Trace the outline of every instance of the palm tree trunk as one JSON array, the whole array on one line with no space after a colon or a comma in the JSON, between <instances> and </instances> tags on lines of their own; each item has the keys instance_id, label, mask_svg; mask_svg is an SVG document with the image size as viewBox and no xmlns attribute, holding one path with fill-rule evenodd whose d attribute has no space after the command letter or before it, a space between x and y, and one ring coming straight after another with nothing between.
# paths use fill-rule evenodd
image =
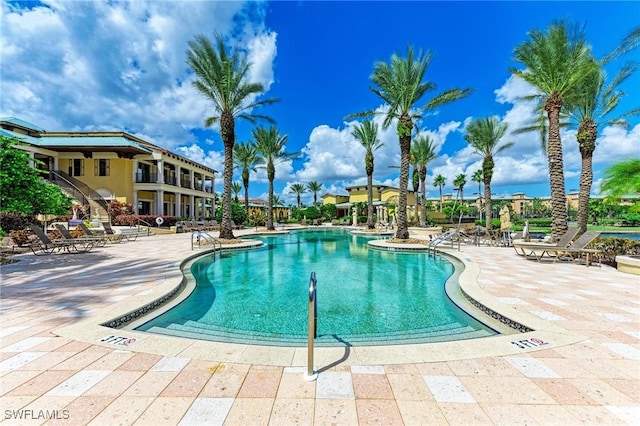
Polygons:
<instances>
[{"instance_id":1,"label":"palm tree trunk","mask_svg":"<svg viewBox=\"0 0 640 426\"><path fill-rule=\"evenodd\" d=\"M578 231L580 234L587 231L588 215L588 208L593 177L592 161L595 144L597 137L597 127L593 120L585 120L579 125L577 138L579 145L582 160L580 180L578 207L577 222Z\"/></svg>"},{"instance_id":2,"label":"palm tree trunk","mask_svg":"<svg viewBox=\"0 0 640 426\"><path fill-rule=\"evenodd\" d=\"M275 176L275 166L270 162L267 166L268 184L268 192L267 215L267 219L266 224L267 230L275 230L273 222L273 183Z\"/></svg>"},{"instance_id":3,"label":"palm tree trunk","mask_svg":"<svg viewBox=\"0 0 640 426\"><path fill-rule=\"evenodd\" d=\"M421 170L421 183L422 199L420 219L420 227L426 227L426 176L427 172L425 167L424 170Z\"/></svg>"},{"instance_id":4,"label":"palm tree trunk","mask_svg":"<svg viewBox=\"0 0 640 426\"><path fill-rule=\"evenodd\" d=\"M233 115L223 112L221 115L221 136L223 140L224 148L223 192L223 198L222 219L219 237L223 239L235 239L232 228L231 220L232 204L231 192L233 171L233 148L235 140L234 123Z\"/></svg>"},{"instance_id":5,"label":"palm tree trunk","mask_svg":"<svg viewBox=\"0 0 640 426\"><path fill-rule=\"evenodd\" d=\"M564 177L563 166L563 158L561 140L559 131L560 123L559 117L562 106L562 99L556 95L552 95L547 101L545 105L545 110L547 111L549 124L549 131L547 151L550 178L552 221L552 236L554 240L559 238L567 232L568 228L568 224Z\"/></svg>"},{"instance_id":6,"label":"palm tree trunk","mask_svg":"<svg viewBox=\"0 0 640 426\"><path fill-rule=\"evenodd\" d=\"M484 187L485 195L484 193L485 207L485 226L487 230L492 230L492 221L491 190L490 180L485 178L484 183Z\"/></svg>"},{"instance_id":7,"label":"palm tree trunk","mask_svg":"<svg viewBox=\"0 0 640 426\"><path fill-rule=\"evenodd\" d=\"M375 226L374 223L373 217L374 213L373 198L372 181L373 183L372 174L367 173L367 201L368 205L367 226L368 229L374 229Z\"/></svg>"},{"instance_id":8,"label":"palm tree trunk","mask_svg":"<svg viewBox=\"0 0 640 426\"><path fill-rule=\"evenodd\" d=\"M398 210L397 214L398 220L398 225L395 237L399 239L408 239L409 235L407 221L407 193L409 173L410 159L411 135L401 133L400 138L400 146L401 160L400 169ZM412 129L413 125L410 119L406 122L401 119L399 126L404 125L404 128L408 129Z\"/></svg>"},{"instance_id":9,"label":"palm tree trunk","mask_svg":"<svg viewBox=\"0 0 640 426\"><path fill-rule=\"evenodd\" d=\"M245 209L247 213L248 215L249 213L249 200L248 193L249 181L248 172L247 170L247 174L246 178L243 170L243 182L245 191L244 195L244 199Z\"/></svg>"}]
</instances>

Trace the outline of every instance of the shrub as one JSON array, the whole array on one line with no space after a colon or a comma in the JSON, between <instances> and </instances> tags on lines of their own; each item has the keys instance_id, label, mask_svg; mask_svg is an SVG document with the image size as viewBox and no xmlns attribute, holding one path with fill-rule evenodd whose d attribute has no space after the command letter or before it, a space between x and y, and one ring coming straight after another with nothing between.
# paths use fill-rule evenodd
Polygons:
<instances>
[{"instance_id":1,"label":"shrub","mask_svg":"<svg viewBox=\"0 0 640 426\"><path fill-rule=\"evenodd\" d=\"M589 245L589 248L595 248L603 251L603 262L610 265L615 265L615 259L616 255L640 255L640 241L637 241L625 238L605 238L599 237L594 242Z\"/></svg>"},{"instance_id":2,"label":"shrub","mask_svg":"<svg viewBox=\"0 0 640 426\"><path fill-rule=\"evenodd\" d=\"M10 231L9 235L13 241L16 246L20 247L29 244L32 235L31 231L26 230L22 229L16 229Z\"/></svg>"},{"instance_id":3,"label":"shrub","mask_svg":"<svg viewBox=\"0 0 640 426\"><path fill-rule=\"evenodd\" d=\"M16 213L2 213L0 216L0 227L3 231L8 233L14 230L21 230L29 227L30 224L35 222L33 215L23 215Z\"/></svg>"}]
</instances>

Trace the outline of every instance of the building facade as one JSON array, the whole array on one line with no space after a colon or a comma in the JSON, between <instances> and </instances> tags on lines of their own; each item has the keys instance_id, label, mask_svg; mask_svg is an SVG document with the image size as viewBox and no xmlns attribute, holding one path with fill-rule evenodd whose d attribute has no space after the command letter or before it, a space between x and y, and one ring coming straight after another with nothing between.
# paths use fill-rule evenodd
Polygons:
<instances>
[{"instance_id":1,"label":"building facade","mask_svg":"<svg viewBox=\"0 0 640 426\"><path fill-rule=\"evenodd\" d=\"M124 132L50 132L33 124L12 117L0 119L0 134L15 138L24 143L16 148L28 151L36 167L49 172L49 180L60 185L66 192L73 191L73 198L86 198L93 214L104 215L100 207L112 200L131 204L136 213L142 215L172 216L197 219L209 218L215 209L214 187L216 170L203 165Z\"/></svg>"}]
</instances>

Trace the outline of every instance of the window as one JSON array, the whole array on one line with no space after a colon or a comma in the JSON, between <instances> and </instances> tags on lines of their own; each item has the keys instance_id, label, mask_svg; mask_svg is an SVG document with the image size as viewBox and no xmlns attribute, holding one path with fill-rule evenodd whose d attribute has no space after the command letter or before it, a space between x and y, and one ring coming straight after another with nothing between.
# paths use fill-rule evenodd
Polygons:
<instances>
[{"instance_id":1,"label":"window","mask_svg":"<svg viewBox=\"0 0 640 426\"><path fill-rule=\"evenodd\" d=\"M69 175L72 176L83 176L84 174L84 159L72 159L71 161L70 159L69 170Z\"/></svg>"},{"instance_id":2,"label":"window","mask_svg":"<svg viewBox=\"0 0 640 426\"><path fill-rule=\"evenodd\" d=\"M109 159L95 159L94 162L94 175L97 176L109 176L110 174L110 164Z\"/></svg>"}]
</instances>

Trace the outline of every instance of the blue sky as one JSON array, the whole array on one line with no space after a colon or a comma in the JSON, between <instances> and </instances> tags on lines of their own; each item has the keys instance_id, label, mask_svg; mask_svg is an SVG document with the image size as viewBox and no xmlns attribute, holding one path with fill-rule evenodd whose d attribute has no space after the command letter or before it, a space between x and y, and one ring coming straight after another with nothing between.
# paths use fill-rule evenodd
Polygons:
<instances>
[{"instance_id":1,"label":"blue sky","mask_svg":"<svg viewBox=\"0 0 640 426\"><path fill-rule=\"evenodd\" d=\"M53 131L123 130L222 171L223 146L216 128L204 129L204 118L211 114L211 104L191 87L193 76L185 62L186 43L196 35L221 33L253 62L249 78L266 86L266 96L282 98L280 103L255 111L273 117L282 133L288 135L287 152L301 152L301 159L277 166L275 190L288 204L296 201L287 188L294 182L322 181L325 192L345 193L344 187L365 182L364 151L350 134L356 122L344 120L346 115L368 109L385 108L371 91L369 77L376 61L388 61L393 53L405 54L409 44L434 54L425 78L438 86L429 96L453 87L476 89L471 97L436 110L418 123L420 132L432 136L439 145L438 158L429 164L428 195L436 198L438 190L432 186L433 176L440 173L448 180L443 192L451 194L453 178L460 173L468 175L465 197L478 190L470 178L482 161L464 142L464 128L472 119L496 115L514 130L532 118L532 106L518 98L531 92L531 87L510 75L509 67L522 68L513 61L513 48L527 40L527 32L535 28L543 30L557 18L586 24L586 35L598 58L611 51L638 22L640 2L417 2L266 2L154 1L118 2L60 1L2 3L1 31L2 71L0 78L0 116L15 116ZM549 196L547 161L536 135L507 134L504 140L516 143L497 157L492 187L499 196L521 191L531 196ZM640 156L640 117L631 117L629 129L602 126L594 159L594 194L598 193L602 168L621 159ZM375 153L375 181L398 186L399 145L393 127L379 132L385 145ZM578 188L580 158L573 129L562 132L567 192ZM622 113L639 106L640 75L635 75L621 87L627 94L617 112ZM252 175L249 197L266 199L267 184L264 169ZM252 124L237 122L237 140L243 142L251 137ZM611 76L629 59L640 59L638 50L607 67ZM219 178L215 190L223 190ZM302 201L311 202L310 193Z\"/></svg>"}]
</instances>

